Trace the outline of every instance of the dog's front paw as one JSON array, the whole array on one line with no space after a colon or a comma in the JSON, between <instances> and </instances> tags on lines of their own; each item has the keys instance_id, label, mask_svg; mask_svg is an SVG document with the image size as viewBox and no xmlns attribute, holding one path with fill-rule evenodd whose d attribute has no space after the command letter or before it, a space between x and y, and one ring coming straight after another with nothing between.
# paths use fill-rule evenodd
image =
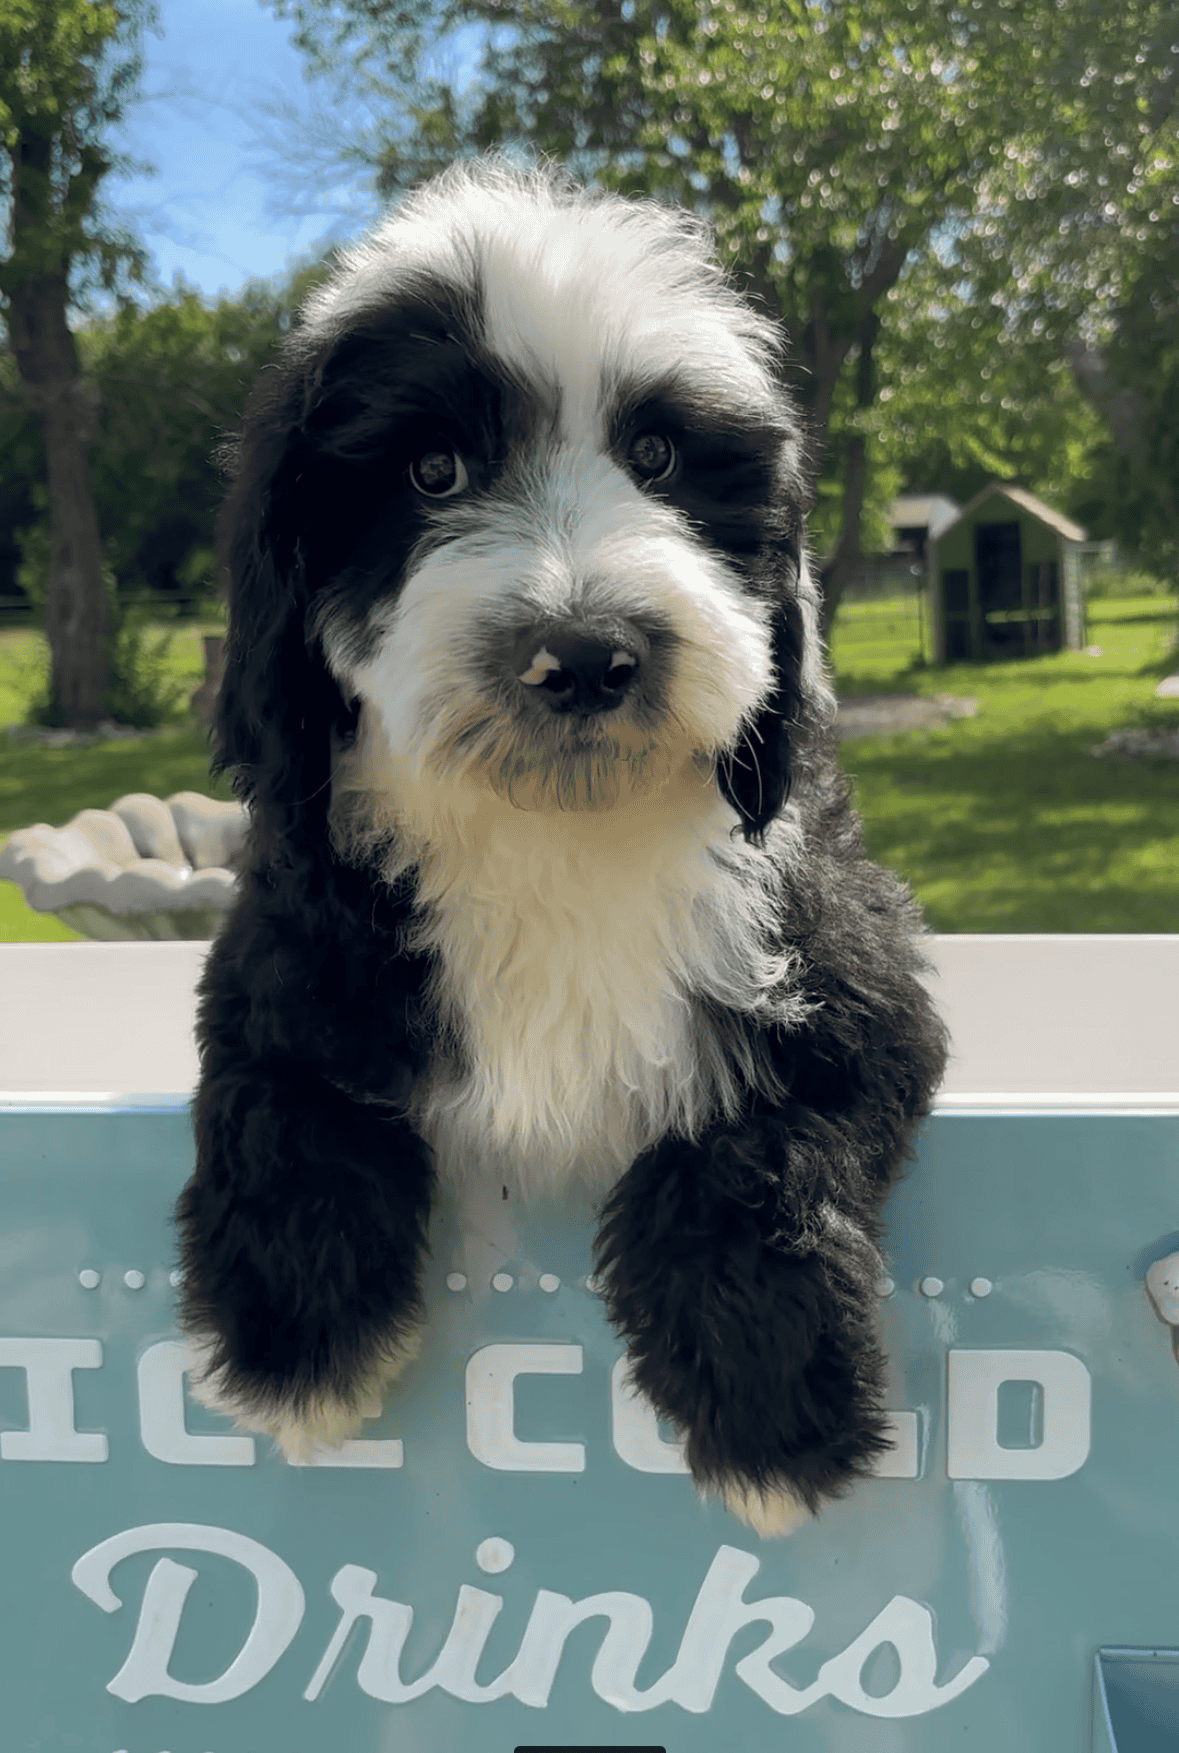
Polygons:
<instances>
[{"instance_id":1,"label":"dog's front paw","mask_svg":"<svg viewBox=\"0 0 1179 1753\"><path fill-rule=\"evenodd\" d=\"M350 1383L346 1391L313 1390L283 1394L254 1386L217 1362L216 1341L189 1338L191 1361L189 1372L193 1396L202 1406L231 1418L239 1428L272 1439L283 1458L294 1465L311 1465L323 1451L336 1449L359 1434L365 1421L380 1416L384 1392L417 1356L421 1346L421 1332L414 1330L383 1350L378 1359Z\"/></svg>"},{"instance_id":2,"label":"dog's front paw","mask_svg":"<svg viewBox=\"0 0 1179 1753\"><path fill-rule=\"evenodd\" d=\"M775 1484L759 1487L738 1479L716 1482L714 1489L725 1509L761 1538L785 1537L792 1534L812 1517L805 1502L784 1484Z\"/></svg>"},{"instance_id":3,"label":"dog's front paw","mask_svg":"<svg viewBox=\"0 0 1179 1753\"><path fill-rule=\"evenodd\" d=\"M287 1462L298 1465L313 1465L323 1452L337 1450L348 1440L359 1435L365 1419L379 1416L381 1405L379 1398L356 1407L325 1396L319 1400L300 1407L287 1414L277 1413L260 1421L258 1428L272 1439L279 1452Z\"/></svg>"}]
</instances>

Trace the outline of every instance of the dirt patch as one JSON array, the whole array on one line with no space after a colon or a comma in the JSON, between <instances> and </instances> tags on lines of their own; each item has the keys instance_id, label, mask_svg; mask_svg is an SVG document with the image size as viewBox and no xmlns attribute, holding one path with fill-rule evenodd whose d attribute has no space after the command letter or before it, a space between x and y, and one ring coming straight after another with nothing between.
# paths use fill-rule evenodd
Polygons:
<instances>
[{"instance_id":1,"label":"dirt patch","mask_svg":"<svg viewBox=\"0 0 1179 1753\"><path fill-rule=\"evenodd\" d=\"M1154 729L1138 728L1125 728L1113 731L1089 751L1093 756L1129 759L1159 758L1179 759L1179 728L1163 728Z\"/></svg>"},{"instance_id":2,"label":"dirt patch","mask_svg":"<svg viewBox=\"0 0 1179 1753\"><path fill-rule=\"evenodd\" d=\"M840 700L835 729L839 740L937 726L956 719L975 716L980 710L980 702L974 698L940 693L932 698L898 695L859 695Z\"/></svg>"},{"instance_id":3,"label":"dirt patch","mask_svg":"<svg viewBox=\"0 0 1179 1753\"><path fill-rule=\"evenodd\" d=\"M170 725L149 729L140 729L110 720L103 720L91 731L11 724L4 727L4 734L12 741L54 748L65 747L87 747L100 742L142 740L163 737L176 733L178 727Z\"/></svg>"}]
</instances>

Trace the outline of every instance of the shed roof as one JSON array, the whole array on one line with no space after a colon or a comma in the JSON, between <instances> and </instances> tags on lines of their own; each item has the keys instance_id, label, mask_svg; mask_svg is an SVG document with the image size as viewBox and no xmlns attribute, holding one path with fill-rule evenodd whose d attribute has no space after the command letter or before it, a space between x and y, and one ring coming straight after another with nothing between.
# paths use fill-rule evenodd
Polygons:
<instances>
[{"instance_id":1,"label":"shed roof","mask_svg":"<svg viewBox=\"0 0 1179 1753\"><path fill-rule=\"evenodd\" d=\"M889 523L894 529L923 528L933 537L955 520L959 511L957 503L944 495L927 494L923 495L904 495L894 500L889 513Z\"/></svg>"},{"instance_id":2,"label":"shed roof","mask_svg":"<svg viewBox=\"0 0 1179 1753\"><path fill-rule=\"evenodd\" d=\"M971 519L990 497L997 495L1056 531L1068 541L1083 542L1086 538L1086 530L1024 489L998 481L991 481L963 507L952 521L953 524ZM938 538L952 526L946 523L935 533Z\"/></svg>"}]
</instances>

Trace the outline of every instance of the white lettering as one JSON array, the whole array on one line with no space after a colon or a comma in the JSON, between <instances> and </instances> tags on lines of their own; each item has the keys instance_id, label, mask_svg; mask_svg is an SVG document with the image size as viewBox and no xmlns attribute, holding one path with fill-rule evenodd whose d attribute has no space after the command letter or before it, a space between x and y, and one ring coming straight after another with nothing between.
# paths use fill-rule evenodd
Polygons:
<instances>
[{"instance_id":1,"label":"white lettering","mask_svg":"<svg viewBox=\"0 0 1179 1753\"><path fill-rule=\"evenodd\" d=\"M559 1593L539 1590L517 1656L500 1680L523 1703L539 1709L546 1707L568 1636L576 1626L592 1618L604 1617L609 1622L590 1674L594 1693L620 1711L647 1709L647 1694L639 1694L634 1686L637 1669L654 1631L651 1605L642 1597L623 1591L606 1591L575 1601Z\"/></svg>"},{"instance_id":2,"label":"white lettering","mask_svg":"<svg viewBox=\"0 0 1179 1753\"><path fill-rule=\"evenodd\" d=\"M1073 1354L1057 1350L956 1350L948 1352L947 1473L952 1480L1056 1480L1076 1472L1087 1460L1091 1441L1091 1379L1085 1365ZM524 1440L515 1431L515 1381L521 1374L573 1375L582 1373L583 1355L579 1344L493 1343L473 1353L466 1370L467 1439L470 1452L486 1466L503 1471L582 1473L586 1468L584 1443ZM72 1370L102 1368L103 1346L93 1338L0 1337L0 1366L25 1370L29 1413L28 1429L0 1432L0 1460L104 1462L110 1449L104 1432L76 1430ZM171 1465L250 1466L256 1462L256 1442L242 1433L194 1433L187 1429L183 1380L189 1361L181 1341L169 1340L147 1347L138 1364L140 1432L145 1448L154 1458ZM627 1466L645 1474L686 1475L682 1442L662 1436L654 1407L633 1387L626 1358L618 1359L611 1374L611 1431L614 1450ZM1040 1440L1030 1446L1008 1447L999 1441L999 1389L1012 1382L1032 1384L1042 1411ZM300 1465L342 1469L402 1467L404 1446L399 1439L361 1438L319 1452ZM874 1465L876 1478L918 1478L923 1444L918 1413L902 1411L888 1413L893 1445ZM364 1416L378 1417L382 1408L374 1402Z\"/></svg>"},{"instance_id":3,"label":"white lettering","mask_svg":"<svg viewBox=\"0 0 1179 1753\"><path fill-rule=\"evenodd\" d=\"M215 1679L194 1685L176 1679L167 1671L185 1602L197 1572L164 1556L153 1568L145 1588L132 1646L125 1663L105 1689L130 1703L154 1696L214 1705L237 1698L259 1683L288 1648L304 1616L304 1592L294 1572L266 1546L230 1530L200 1524L160 1523L136 1527L113 1536L81 1555L70 1573L75 1586L105 1612L113 1613L123 1605L110 1586L110 1573L119 1562L134 1554L164 1548L216 1554L242 1566L252 1574L258 1589L255 1616L244 1645L226 1670Z\"/></svg>"},{"instance_id":4,"label":"white lettering","mask_svg":"<svg viewBox=\"0 0 1179 1753\"><path fill-rule=\"evenodd\" d=\"M357 1678L363 1692L387 1702L399 1702L418 1694L400 1681L399 1660L414 1617L411 1606L373 1596L378 1573L350 1563L339 1569L329 1588L343 1615L303 1695L309 1702L317 1699L338 1660L353 1626L366 1617L370 1622L369 1636ZM397 1696L392 1699L386 1689L392 1680L396 1682Z\"/></svg>"},{"instance_id":5,"label":"white lettering","mask_svg":"<svg viewBox=\"0 0 1179 1753\"><path fill-rule=\"evenodd\" d=\"M181 1341L163 1341L149 1347L140 1357L137 1371L141 1440L147 1452L160 1461L179 1465L250 1466L255 1463L256 1447L253 1438L240 1435L199 1435L189 1432L186 1425L184 1379L193 1362L189 1348Z\"/></svg>"},{"instance_id":6,"label":"white lettering","mask_svg":"<svg viewBox=\"0 0 1179 1753\"><path fill-rule=\"evenodd\" d=\"M816 1685L851 1708L877 1718L907 1718L927 1714L960 1695L989 1669L986 1657L971 1657L953 1679L940 1687L936 1684L937 1655L933 1635L933 1616L929 1608L905 1596L896 1595L852 1644L821 1667ZM900 1672L893 1689L881 1697L863 1692L861 1677L868 1658L884 1644L891 1644L900 1661Z\"/></svg>"},{"instance_id":7,"label":"white lettering","mask_svg":"<svg viewBox=\"0 0 1179 1753\"><path fill-rule=\"evenodd\" d=\"M373 1596L377 1573L347 1565L336 1575L330 1590L344 1613L304 1696L310 1700L318 1697L355 1624L364 1617L371 1621L369 1639L358 1669L358 1684L368 1695L388 1703L407 1703L436 1687L466 1702L485 1702L511 1695L533 1708L546 1707L567 1639L574 1627L593 1617L607 1617L608 1627L592 1669L591 1682L596 1693L619 1710L648 1708L646 1697L635 1692L634 1675L654 1629L652 1609L644 1598L621 1591L604 1592L579 1601L545 1590L539 1590L516 1658L497 1678L482 1685L474 1677L491 1630L503 1606L503 1596L462 1585L449 1633L435 1663L415 1681L403 1681L399 1665L414 1616L409 1605Z\"/></svg>"},{"instance_id":8,"label":"white lettering","mask_svg":"<svg viewBox=\"0 0 1179 1753\"><path fill-rule=\"evenodd\" d=\"M333 1449L322 1443L315 1446L308 1458L288 1461L288 1465L300 1467L359 1469L398 1469L403 1466L404 1452L402 1440L393 1438L355 1438L346 1440ZM374 1396L360 1407L361 1415L365 1420L380 1418L384 1409L380 1396Z\"/></svg>"},{"instance_id":9,"label":"white lettering","mask_svg":"<svg viewBox=\"0 0 1179 1753\"><path fill-rule=\"evenodd\" d=\"M938 1687L932 1613L926 1606L898 1594L848 1648L822 1665L812 1685L796 1688L773 1669L773 1661L802 1641L814 1625L814 1609L798 1598L771 1596L747 1603L743 1595L761 1567L755 1555L724 1545L717 1552L692 1607L675 1660L665 1674L641 1691L635 1679L653 1633L653 1611L646 1598L623 1591L606 1591L577 1600L545 1589L538 1592L515 1659L495 1678L481 1685L475 1676L504 1597L462 1585L448 1635L433 1665L414 1680L403 1679L400 1665L414 1616L411 1605L374 1595L377 1573L351 1564L340 1569L330 1589L343 1614L303 1697L318 1699L357 1622L369 1621L369 1637L356 1674L361 1691L385 1703L408 1703L437 1688L470 1703L512 1696L531 1708L546 1708L570 1632L590 1618L605 1618L607 1626L590 1674L594 1692L619 1712L646 1711L668 1702L697 1715L710 1710L734 1638L749 1624L767 1623L770 1636L736 1663L735 1674L778 1715L797 1715L828 1696L867 1716L895 1718L924 1715L961 1694L989 1669L987 1659L973 1656L950 1681ZM869 1656L886 1643L894 1649L900 1666L896 1681L885 1696L866 1693L861 1677Z\"/></svg>"},{"instance_id":10,"label":"white lettering","mask_svg":"<svg viewBox=\"0 0 1179 1753\"><path fill-rule=\"evenodd\" d=\"M612 1443L617 1454L627 1465L640 1472L658 1474L687 1474L689 1470L684 1454L682 1441L665 1441L660 1433L657 1415L650 1401L634 1386L630 1372L630 1360L624 1355L615 1363L611 1378Z\"/></svg>"},{"instance_id":11,"label":"white lettering","mask_svg":"<svg viewBox=\"0 0 1179 1753\"><path fill-rule=\"evenodd\" d=\"M770 1662L796 1645L810 1632L816 1614L806 1602L790 1597L769 1597L747 1604L743 1593L760 1569L760 1561L753 1555L723 1544L717 1552L691 1610L674 1664L644 1697L643 1709L671 1700L693 1714L708 1712L722 1674L732 1640L746 1624L768 1623L771 1634L752 1652L736 1664L737 1675L778 1714L796 1715L823 1696L825 1689L817 1685L800 1691L771 1670Z\"/></svg>"},{"instance_id":12,"label":"white lettering","mask_svg":"<svg viewBox=\"0 0 1179 1753\"><path fill-rule=\"evenodd\" d=\"M917 1478L920 1470L920 1439L918 1415L911 1411L886 1412L892 1447L877 1458L872 1470L876 1478Z\"/></svg>"},{"instance_id":13,"label":"white lettering","mask_svg":"<svg viewBox=\"0 0 1179 1753\"><path fill-rule=\"evenodd\" d=\"M1088 1458L1091 1440L1091 1378L1083 1362L1072 1354L1057 1350L954 1350L948 1352L947 1471L951 1479L993 1479L1054 1480L1074 1474ZM1009 1380L1038 1384L1042 1395L1042 1439L1036 1447L1004 1448L998 1441L998 1399L1000 1386Z\"/></svg>"},{"instance_id":14,"label":"white lettering","mask_svg":"<svg viewBox=\"0 0 1179 1753\"><path fill-rule=\"evenodd\" d=\"M76 1431L72 1370L101 1368L103 1360L102 1343L92 1338L0 1338L0 1368L22 1368L27 1378L28 1430L0 1432L0 1458L12 1461L56 1461L96 1463L108 1460L108 1442L106 1434Z\"/></svg>"},{"instance_id":15,"label":"white lettering","mask_svg":"<svg viewBox=\"0 0 1179 1753\"><path fill-rule=\"evenodd\" d=\"M470 1703L502 1697L509 1688L499 1682L483 1688L473 1678L490 1631L503 1606L503 1597L464 1585L460 1588L455 1613L445 1642L433 1666L415 1681L407 1682L401 1678L400 1663L414 1615L410 1605L373 1595L377 1573L354 1565L346 1565L334 1577L330 1590L343 1615L303 1697L312 1700L318 1697L342 1651L352 1627L362 1619L370 1620L369 1638L358 1669L358 1685L368 1695L386 1703L408 1703L436 1687Z\"/></svg>"},{"instance_id":16,"label":"white lettering","mask_svg":"<svg viewBox=\"0 0 1179 1753\"><path fill-rule=\"evenodd\" d=\"M583 1352L580 1345L559 1343L499 1344L484 1346L467 1361L466 1376L467 1440L470 1452L488 1467L503 1471L582 1472L585 1468L585 1448L581 1443L523 1441L515 1433L514 1385L517 1377L524 1374L581 1374Z\"/></svg>"}]
</instances>

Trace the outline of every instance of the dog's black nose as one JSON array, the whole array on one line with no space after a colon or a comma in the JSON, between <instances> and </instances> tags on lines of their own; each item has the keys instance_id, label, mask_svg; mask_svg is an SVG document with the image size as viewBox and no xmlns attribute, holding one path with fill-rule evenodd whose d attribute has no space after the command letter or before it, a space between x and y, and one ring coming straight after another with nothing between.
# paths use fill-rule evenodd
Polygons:
<instances>
[{"instance_id":1,"label":"dog's black nose","mask_svg":"<svg viewBox=\"0 0 1179 1753\"><path fill-rule=\"evenodd\" d=\"M589 714L606 711L618 705L639 676L640 654L610 641L579 633L551 633L540 636L533 633L521 639L516 646L516 674L520 682L533 689L553 711Z\"/></svg>"}]
</instances>

